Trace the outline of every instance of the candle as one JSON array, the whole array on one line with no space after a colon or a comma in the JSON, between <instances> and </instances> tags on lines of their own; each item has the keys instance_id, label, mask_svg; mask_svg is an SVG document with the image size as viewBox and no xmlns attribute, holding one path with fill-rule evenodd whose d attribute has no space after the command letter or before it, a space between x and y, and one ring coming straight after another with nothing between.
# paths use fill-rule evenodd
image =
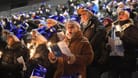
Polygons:
<instances>
[{"instance_id":1,"label":"candle","mask_svg":"<svg viewBox=\"0 0 138 78\"><path fill-rule=\"evenodd\" d=\"M50 53L51 51L52 53L52 50L50 46L53 44L50 42L47 43L47 47Z\"/></svg>"},{"instance_id":2,"label":"candle","mask_svg":"<svg viewBox=\"0 0 138 78\"><path fill-rule=\"evenodd\" d=\"M0 53L0 59L2 56L3 52L1 50Z\"/></svg>"}]
</instances>

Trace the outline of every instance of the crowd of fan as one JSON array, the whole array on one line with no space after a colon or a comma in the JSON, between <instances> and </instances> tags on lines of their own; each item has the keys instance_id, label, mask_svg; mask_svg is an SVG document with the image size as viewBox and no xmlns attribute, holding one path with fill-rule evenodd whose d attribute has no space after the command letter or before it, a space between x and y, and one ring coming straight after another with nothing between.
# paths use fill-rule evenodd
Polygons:
<instances>
[{"instance_id":1,"label":"crowd of fan","mask_svg":"<svg viewBox=\"0 0 138 78\"><path fill-rule=\"evenodd\" d=\"M131 34L135 34L135 36L131 38L128 38L128 40L132 41L132 45L130 42L129 46L124 46L130 49L126 49L126 53L128 51L128 55L126 56L131 56L127 59L125 59L128 63L132 63L131 68L127 69L119 70L117 69L122 69L121 64L125 66L125 64L121 62L125 60L120 57L124 55L120 54L116 57L108 57L110 56L114 56L115 54L108 53L111 51L110 40L112 40L112 36L108 36L113 34L112 33L112 26L116 25L119 21L119 24L123 26L118 19L121 19L121 17L117 17L122 14L129 16L128 17L129 22L133 21L133 25L135 26L135 29L138 29L138 1L136 0L125 0L121 1L113 0L103 0L105 1L99 0L90 1L86 2L81 0L72 1L74 0L69 0L67 4L65 5L60 5L60 4L55 7L55 9L54 13L52 13L52 9L50 5L46 6L47 5L41 5L38 9L37 11L33 12L24 13L11 15L11 17L1 17L0 20L0 72L0 76L3 78L28 78L33 75L40 76L46 76L42 78L60 78L60 75L63 75L64 72L61 69L62 64L57 64L57 62L55 62L55 58L51 60L50 58L49 50L46 45L49 41L53 44L55 44L60 41L64 40L66 33L66 32L70 34L70 32L67 32L66 24L67 26L69 25L65 23L72 23L76 25L81 26L80 28L82 31L85 37L87 37L91 45L94 52L94 58L93 62L88 66L87 65L86 74L82 75L85 72L77 71L75 74L75 76L71 74L67 77L62 77L65 78L73 78L81 75L82 78L100 78L101 74L108 71L110 75L109 78L120 78L121 76L119 77L114 77L114 72L116 76L119 74L123 73L120 73L125 71L127 77L123 76L123 74L121 78L130 78L129 75L127 76L127 71L130 73L134 72L133 68L136 69L135 64L136 66L136 60L138 50L138 30L132 30ZM21 68L25 66L21 64L16 60L20 57L18 56L23 56L27 69L23 69ZM87 21L94 20L90 22L91 26L85 26L90 24L89 23L85 21L85 16L83 16L83 11L88 12L88 16L90 20ZM136 57L133 56L129 51L135 49L135 53ZM127 33L120 34L118 31L116 34L122 39L124 38L121 36ZM62 62L63 61L59 58L58 57L58 62ZM39 73L33 73L39 71L35 71L35 69L40 70ZM93 26L97 26L94 31L91 29L95 27ZM67 22L71 20L72 21L76 21L75 23L73 22ZM74 57L71 57L71 63L72 61ZM134 36L130 34L126 36ZM120 63L120 67L117 63L116 65L117 62ZM9 41L11 37L13 40ZM88 60L91 60L93 57L90 57L92 58ZM63 57L64 58L67 60L67 58ZM125 30L127 27L123 29ZM124 39L124 43L125 45L125 41ZM114 66L118 66L114 68ZM86 76L87 74L87 77L83 77ZM86 32L89 31L89 33ZM46 72L47 69L47 74ZM41 75L40 73L41 70Z\"/></svg>"}]
</instances>

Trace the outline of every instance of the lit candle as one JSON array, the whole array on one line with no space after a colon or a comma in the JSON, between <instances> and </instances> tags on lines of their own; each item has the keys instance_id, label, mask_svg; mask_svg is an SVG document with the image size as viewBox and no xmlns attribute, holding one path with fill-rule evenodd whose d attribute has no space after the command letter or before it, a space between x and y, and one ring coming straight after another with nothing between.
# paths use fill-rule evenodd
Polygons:
<instances>
[{"instance_id":1,"label":"lit candle","mask_svg":"<svg viewBox=\"0 0 138 78\"><path fill-rule=\"evenodd\" d=\"M2 56L3 52L1 50L0 53L0 59Z\"/></svg>"},{"instance_id":2,"label":"lit candle","mask_svg":"<svg viewBox=\"0 0 138 78\"><path fill-rule=\"evenodd\" d=\"M51 47L50 47L52 43L50 42L47 43L47 47L50 53L51 51L52 53L52 51Z\"/></svg>"},{"instance_id":3,"label":"lit candle","mask_svg":"<svg viewBox=\"0 0 138 78\"><path fill-rule=\"evenodd\" d=\"M30 48L31 44L29 43L27 43L27 48Z\"/></svg>"}]
</instances>

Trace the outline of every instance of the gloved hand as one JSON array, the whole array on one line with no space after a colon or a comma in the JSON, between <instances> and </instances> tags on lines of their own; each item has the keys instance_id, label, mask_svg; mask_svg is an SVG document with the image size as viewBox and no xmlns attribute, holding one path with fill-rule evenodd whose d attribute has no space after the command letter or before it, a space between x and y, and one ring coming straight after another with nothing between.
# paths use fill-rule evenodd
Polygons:
<instances>
[{"instance_id":1,"label":"gloved hand","mask_svg":"<svg viewBox=\"0 0 138 78\"><path fill-rule=\"evenodd\" d=\"M121 32L119 31L117 31L115 32L117 37L121 37Z\"/></svg>"}]
</instances>

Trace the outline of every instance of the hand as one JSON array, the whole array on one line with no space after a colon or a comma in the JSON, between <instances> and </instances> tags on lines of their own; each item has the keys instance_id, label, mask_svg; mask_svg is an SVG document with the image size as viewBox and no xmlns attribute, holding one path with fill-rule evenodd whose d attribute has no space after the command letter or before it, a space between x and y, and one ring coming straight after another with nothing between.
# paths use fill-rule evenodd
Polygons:
<instances>
[{"instance_id":1,"label":"hand","mask_svg":"<svg viewBox=\"0 0 138 78\"><path fill-rule=\"evenodd\" d=\"M117 31L118 32L115 32L117 37L121 37L121 32Z\"/></svg>"},{"instance_id":2,"label":"hand","mask_svg":"<svg viewBox=\"0 0 138 78\"><path fill-rule=\"evenodd\" d=\"M48 58L51 63L55 63L57 60L56 56L52 53L54 52L49 52L48 57Z\"/></svg>"},{"instance_id":3,"label":"hand","mask_svg":"<svg viewBox=\"0 0 138 78\"><path fill-rule=\"evenodd\" d=\"M76 57L73 55L74 56L69 56L67 62L68 64L72 64L76 61Z\"/></svg>"}]
</instances>

